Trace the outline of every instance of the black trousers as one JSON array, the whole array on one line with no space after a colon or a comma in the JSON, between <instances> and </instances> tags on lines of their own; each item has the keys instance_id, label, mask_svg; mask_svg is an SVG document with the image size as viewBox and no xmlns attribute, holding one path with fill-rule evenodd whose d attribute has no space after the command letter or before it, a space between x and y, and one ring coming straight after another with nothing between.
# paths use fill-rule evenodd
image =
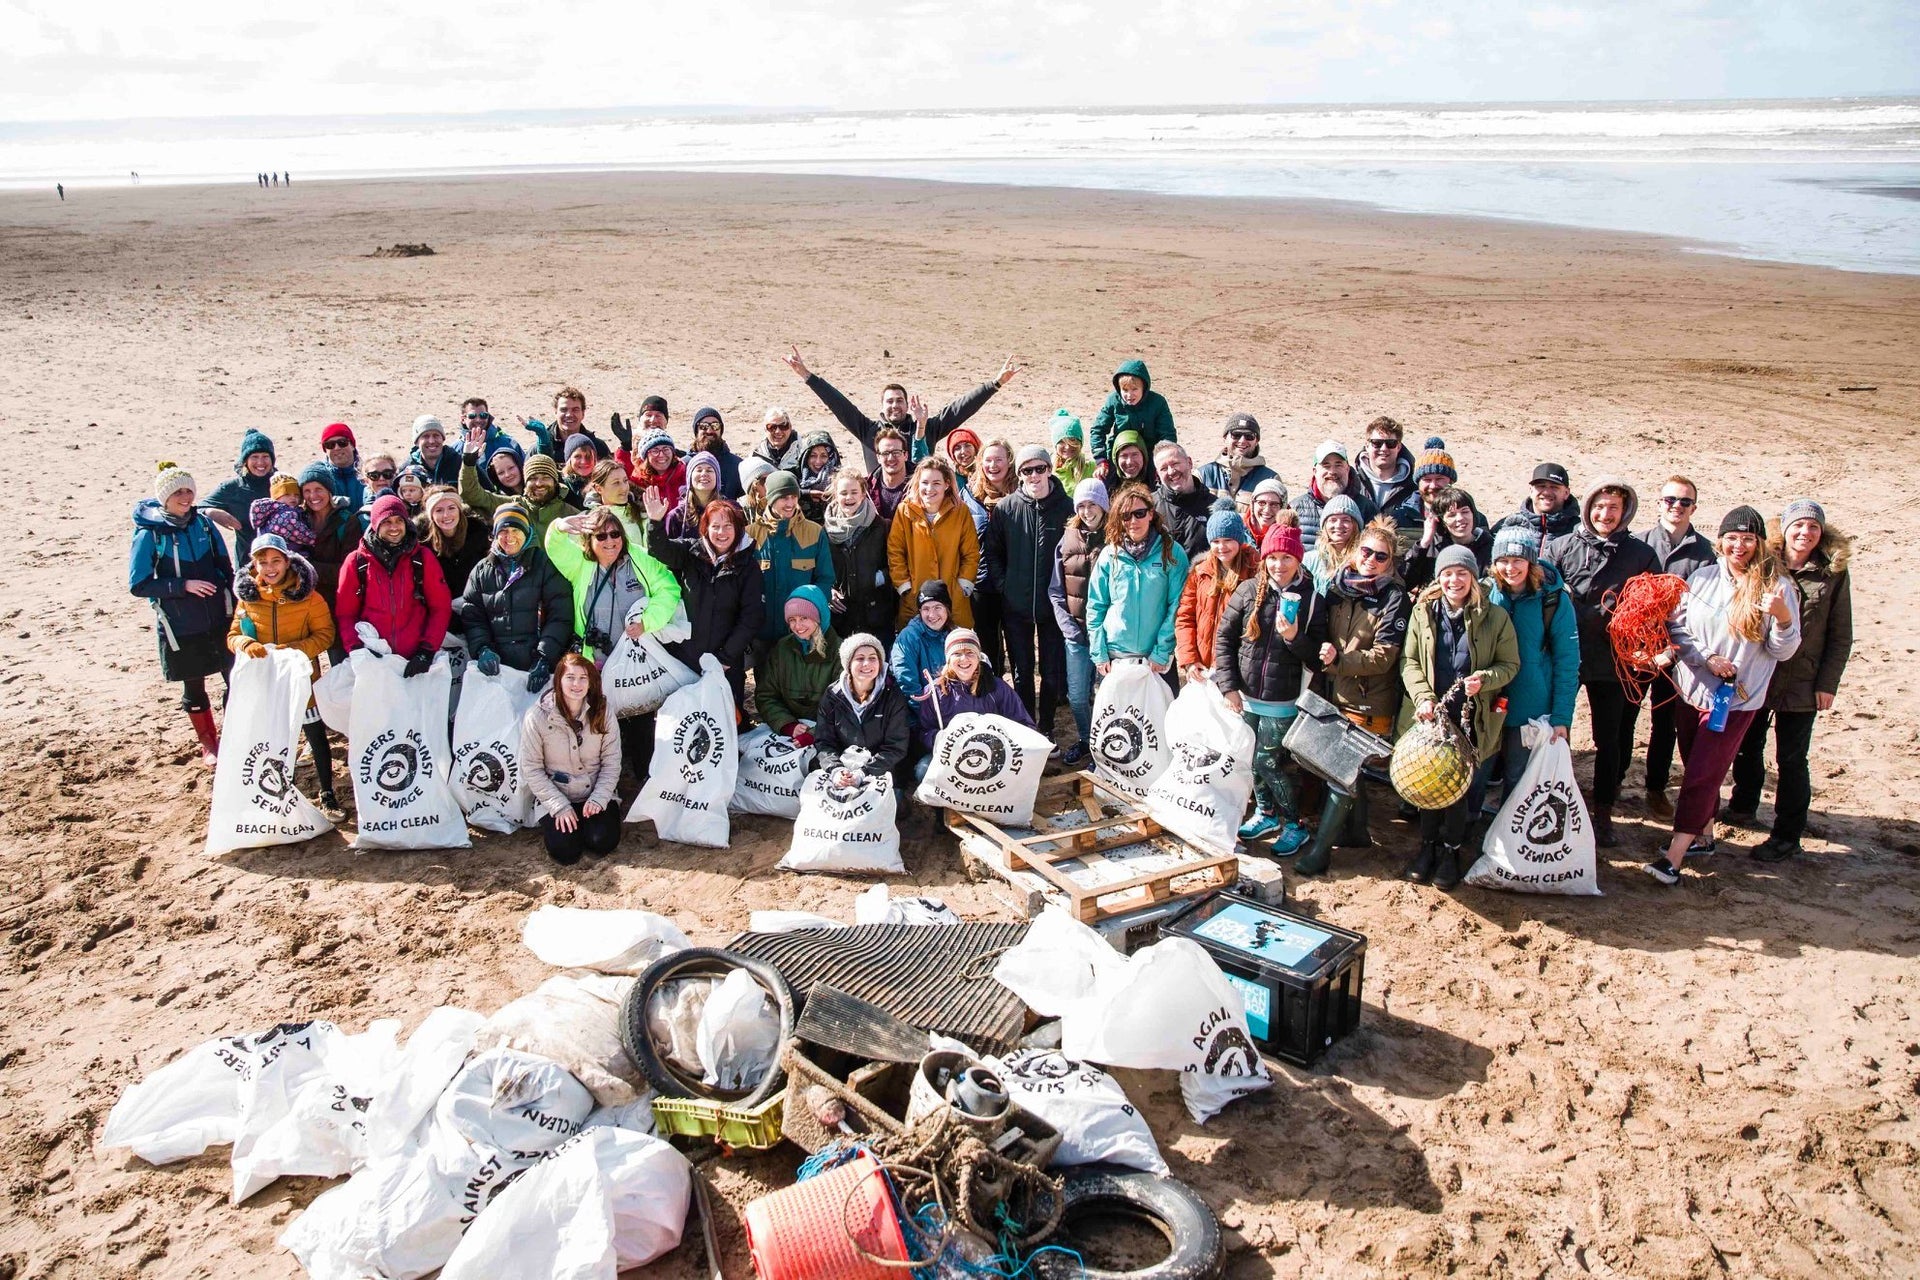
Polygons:
<instances>
[{"instance_id":1,"label":"black trousers","mask_svg":"<svg viewBox=\"0 0 1920 1280\"><path fill-rule=\"evenodd\" d=\"M970 600L973 617L973 628L979 635L982 655L996 675L1007 674L1006 652L1003 636L1004 598L997 590L977 589Z\"/></svg>"},{"instance_id":2,"label":"black trousers","mask_svg":"<svg viewBox=\"0 0 1920 1280\"><path fill-rule=\"evenodd\" d=\"M1003 619L1014 690L1042 732L1050 736L1057 708L1066 701L1066 658L1064 641L1052 612L1031 618L1008 610ZM1036 705L1036 670L1038 678L1038 701Z\"/></svg>"},{"instance_id":3,"label":"black trousers","mask_svg":"<svg viewBox=\"0 0 1920 1280\"><path fill-rule=\"evenodd\" d=\"M1665 674L1655 676L1648 687L1647 697L1650 704L1650 735L1646 763L1646 783L1649 796L1664 790L1669 786L1677 742L1675 714L1681 703L1677 690Z\"/></svg>"},{"instance_id":4,"label":"black trousers","mask_svg":"<svg viewBox=\"0 0 1920 1280\"><path fill-rule=\"evenodd\" d=\"M590 817L580 816L572 832L560 832L552 815L542 814L538 821L546 850L554 862L564 865L576 864L584 854L599 856L611 852L618 844L622 834L622 823L620 808L616 804Z\"/></svg>"},{"instance_id":5,"label":"black trousers","mask_svg":"<svg viewBox=\"0 0 1920 1280\"><path fill-rule=\"evenodd\" d=\"M1809 754L1817 712L1770 712L1763 709L1755 715L1744 738L1732 768L1734 785L1729 808L1749 812L1757 809L1765 777L1764 758L1766 737L1771 722L1775 744L1777 776L1775 814L1771 835L1780 841L1798 842L1805 833L1811 800Z\"/></svg>"},{"instance_id":6,"label":"black trousers","mask_svg":"<svg viewBox=\"0 0 1920 1280\"><path fill-rule=\"evenodd\" d=\"M1595 743L1593 801L1596 806L1611 806L1617 801L1621 785L1631 761L1639 704L1629 701L1619 683L1608 681L1583 682L1589 702L1591 732Z\"/></svg>"},{"instance_id":7,"label":"black trousers","mask_svg":"<svg viewBox=\"0 0 1920 1280\"><path fill-rule=\"evenodd\" d=\"M656 713L623 717L617 720L621 744L623 768L640 784L644 784L648 777L655 739Z\"/></svg>"},{"instance_id":8,"label":"black trousers","mask_svg":"<svg viewBox=\"0 0 1920 1280\"><path fill-rule=\"evenodd\" d=\"M333 788L333 775L329 741L325 724L316 717L303 724L303 734L312 756L319 791L330 792ZM310 708L308 715L315 715Z\"/></svg>"},{"instance_id":9,"label":"black trousers","mask_svg":"<svg viewBox=\"0 0 1920 1280\"><path fill-rule=\"evenodd\" d=\"M1420 816L1422 841L1458 846L1464 842L1469 824L1470 797L1463 797L1443 810L1422 810Z\"/></svg>"}]
</instances>

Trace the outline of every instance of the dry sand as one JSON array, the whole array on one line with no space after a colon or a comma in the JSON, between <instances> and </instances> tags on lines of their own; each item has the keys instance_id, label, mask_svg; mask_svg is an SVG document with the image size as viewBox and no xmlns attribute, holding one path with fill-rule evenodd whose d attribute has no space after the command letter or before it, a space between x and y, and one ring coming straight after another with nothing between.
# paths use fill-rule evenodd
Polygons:
<instances>
[{"instance_id":1,"label":"dry sand","mask_svg":"<svg viewBox=\"0 0 1920 1280\"><path fill-rule=\"evenodd\" d=\"M802 178L617 175L94 192L0 195L0 424L14 448L0 615L0 910L3 914L0 1276L296 1275L274 1236L322 1187L296 1178L229 1209L224 1151L162 1171L92 1146L120 1089L206 1037L296 1017L417 1019L443 1001L490 1011L544 976L516 937L536 904L645 906L674 916L699 942L723 941L758 906L848 912L859 883L772 873L786 828L749 819L721 855L631 837L608 866L555 872L526 835L450 855L353 855L337 840L209 862L199 853L210 780L154 661L148 610L123 588L128 509L162 456L219 481L244 427L263 426L292 467L330 419L352 422L367 446L404 443L411 418L481 392L501 415L536 413L563 379L587 389L591 422L664 392L681 435L699 404L721 406L741 441L768 401L789 405L803 430L828 417L775 359L788 342L863 404L894 378L940 402L1018 354L1032 364L977 420L988 434L1033 441L1058 404L1091 415L1119 358L1145 356L1187 439L1210 445L1229 411L1254 411L1292 484L1314 442L1385 412L1446 439L1485 509L1510 510L1540 456L1654 485L1675 468L1699 480L1708 525L1732 504L1812 492L1863 545L1855 561L1859 643L1839 704L1818 729L1812 855L1775 869L1747 859L1748 834L1669 892L1637 871L1659 833L1628 795L1625 846L1601 868L1605 899L1563 900L1410 887L1393 879L1413 837L1381 819L1382 847L1297 890L1302 905L1370 936L1364 1027L1314 1072L1281 1070L1271 1093L1194 1127L1169 1076L1127 1076L1181 1176L1200 1188L1229 1228L1230 1275L1894 1275L1920 1272L1920 1140L1915 668L1913 493L1920 280L1723 260L1644 238L1288 204ZM945 841L914 850L911 881L971 916L1005 913ZM734 1208L791 1173L792 1151L715 1166ZM436 257L371 259L397 241L429 241ZM728 1227L729 1275L746 1273L738 1227Z\"/></svg>"}]
</instances>

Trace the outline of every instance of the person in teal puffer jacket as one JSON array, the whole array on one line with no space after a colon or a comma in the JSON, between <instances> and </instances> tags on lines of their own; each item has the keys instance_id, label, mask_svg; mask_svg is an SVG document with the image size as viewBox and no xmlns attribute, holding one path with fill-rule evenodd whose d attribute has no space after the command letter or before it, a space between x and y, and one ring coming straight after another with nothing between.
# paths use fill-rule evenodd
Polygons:
<instances>
[{"instance_id":1,"label":"person in teal puffer jacket","mask_svg":"<svg viewBox=\"0 0 1920 1280\"><path fill-rule=\"evenodd\" d=\"M1481 767L1487 806L1496 806L1490 782L1503 779L1506 795L1518 784L1531 756L1521 740L1521 728L1530 720L1546 715L1558 739L1566 740L1572 723L1580 671L1580 649L1575 609L1556 568L1539 563L1540 535L1528 528L1510 525L1493 537L1492 574L1485 582L1490 600L1510 614L1521 658L1518 673L1504 691L1508 704L1499 757L1486 758Z\"/></svg>"},{"instance_id":2,"label":"person in teal puffer jacket","mask_svg":"<svg viewBox=\"0 0 1920 1280\"><path fill-rule=\"evenodd\" d=\"M791 473L776 471L766 479L767 515L748 526L748 535L758 549L766 606L757 652L762 655L788 633L782 609L796 588L811 584L829 597L836 579L830 548L824 528L801 513L798 482Z\"/></svg>"},{"instance_id":3,"label":"person in teal puffer jacket","mask_svg":"<svg viewBox=\"0 0 1920 1280\"><path fill-rule=\"evenodd\" d=\"M1112 377L1114 389L1100 408L1091 428L1090 451L1104 478L1111 465L1109 451L1117 436L1124 431L1138 431L1142 437L1144 454L1151 459L1155 445L1164 442L1177 442L1174 420L1165 397L1151 389L1151 376L1144 361L1131 359L1119 365Z\"/></svg>"},{"instance_id":4,"label":"person in teal puffer jacket","mask_svg":"<svg viewBox=\"0 0 1920 1280\"><path fill-rule=\"evenodd\" d=\"M1092 661L1103 675L1116 657L1145 656L1156 671L1165 674L1171 668L1175 651L1175 613L1190 566L1186 553L1170 535L1143 485L1129 484L1121 488L1111 503L1106 546L1100 553L1089 584L1086 621Z\"/></svg>"}]
</instances>

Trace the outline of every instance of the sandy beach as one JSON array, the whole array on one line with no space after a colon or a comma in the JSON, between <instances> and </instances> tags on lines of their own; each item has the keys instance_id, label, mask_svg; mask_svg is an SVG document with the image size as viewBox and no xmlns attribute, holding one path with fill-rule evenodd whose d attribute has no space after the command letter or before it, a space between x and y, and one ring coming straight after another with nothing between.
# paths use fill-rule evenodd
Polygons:
<instances>
[{"instance_id":1,"label":"sandy beach","mask_svg":"<svg viewBox=\"0 0 1920 1280\"><path fill-rule=\"evenodd\" d=\"M1389 412L1417 442L1441 434L1483 510L1513 510L1536 460L1628 474L1646 494L1676 470L1699 482L1704 526L1741 501L1769 512L1807 492L1856 540L1854 665L1815 738L1810 856L1769 867L1744 856L1764 833L1737 833L1673 891L1639 873L1665 829L1645 818L1636 766L1599 900L1440 892L1394 880L1417 835L1376 812L1377 847L1294 889L1302 908L1369 936L1364 1026L1315 1070L1276 1069L1276 1088L1196 1127L1170 1075L1122 1074L1180 1177L1205 1194L1228 1230L1228 1276L1877 1276L1920 1273L1920 832L1911 797L1920 768L1913 460L1920 425L1920 279L1737 261L1651 238L1377 212L1351 207L850 179L599 173L451 180L0 194L0 415L21 489L0 555L0 1112L0 1277L297 1276L274 1237L327 1184L292 1178L231 1209L226 1148L163 1170L93 1145L119 1090L204 1039L296 1018L418 1020L442 1002L489 1012L548 976L518 938L536 905L639 906L671 915L698 943L724 943L757 907L849 915L860 881L774 872L788 825L744 818L725 853L662 845L637 826L607 865L555 870L531 833L436 855L353 855L341 839L208 861L201 853L210 780L155 660L150 611L125 590L128 512L163 457L187 465L210 490L251 425L278 441L283 470L311 459L320 426L345 419L368 450L405 444L412 418L484 394L500 418L539 414L562 381L586 390L590 425L663 393L682 441L699 405L719 407L741 452L770 402L807 430L831 419L776 358L796 342L813 368L870 409L888 380L942 403L1019 355L1030 367L974 420L984 436L1034 442L1059 405L1091 418L1117 360L1144 357L1199 460L1235 410L1260 417L1268 458L1297 489L1314 443ZM946 841L910 853L910 884L974 918L1010 916ZM792 1174L789 1149L706 1165L733 1209ZM649 1274L699 1275L697 1242ZM740 1229L729 1221L727 1275L749 1274ZM371 258L394 242L428 242L432 257Z\"/></svg>"}]
</instances>

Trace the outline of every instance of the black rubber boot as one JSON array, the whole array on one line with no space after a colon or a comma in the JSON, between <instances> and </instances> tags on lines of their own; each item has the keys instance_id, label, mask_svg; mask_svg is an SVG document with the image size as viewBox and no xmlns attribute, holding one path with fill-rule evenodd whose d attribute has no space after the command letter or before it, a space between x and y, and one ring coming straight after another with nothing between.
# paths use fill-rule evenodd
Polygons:
<instances>
[{"instance_id":1,"label":"black rubber boot","mask_svg":"<svg viewBox=\"0 0 1920 1280\"><path fill-rule=\"evenodd\" d=\"M1620 843L1612 821L1611 805L1594 805L1592 812L1596 847L1601 848L1618 848Z\"/></svg>"},{"instance_id":2,"label":"black rubber boot","mask_svg":"<svg viewBox=\"0 0 1920 1280\"><path fill-rule=\"evenodd\" d=\"M1293 868L1297 874L1310 877L1322 874L1330 867L1330 853L1338 836L1345 827L1355 800L1351 794L1329 786L1319 826L1311 843L1295 860Z\"/></svg>"},{"instance_id":3,"label":"black rubber boot","mask_svg":"<svg viewBox=\"0 0 1920 1280\"><path fill-rule=\"evenodd\" d=\"M1453 889L1460 881L1462 875L1461 858L1461 849L1459 845L1442 844L1439 848L1431 883L1436 887L1444 891Z\"/></svg>"},{"instance_id":4,"label":"black rubber boot","mask_svg":"<svg viewBox=\"0 0 1920 1280\"><path fill-rule=\"evenodd\" d=\"M1334 843L1334 848L1347 849L1365 849L1373 846L1369 828L1369 804L1366 781L1362 778L1356 786L1346 820Z\"/></svg>"},{"instance_id":5,"label":"black rubber boot","mask_svg":"<svg viewBox=\"0 0 1920 1280\"><path fill-rule=\"evenodd\" d=\"M1438 846L1434 841L1423 841L1418 853L1403 871L1403 879L1415 884L1427 884L1432 880L1436 865Z\"/></svg>"}]
</instances>

